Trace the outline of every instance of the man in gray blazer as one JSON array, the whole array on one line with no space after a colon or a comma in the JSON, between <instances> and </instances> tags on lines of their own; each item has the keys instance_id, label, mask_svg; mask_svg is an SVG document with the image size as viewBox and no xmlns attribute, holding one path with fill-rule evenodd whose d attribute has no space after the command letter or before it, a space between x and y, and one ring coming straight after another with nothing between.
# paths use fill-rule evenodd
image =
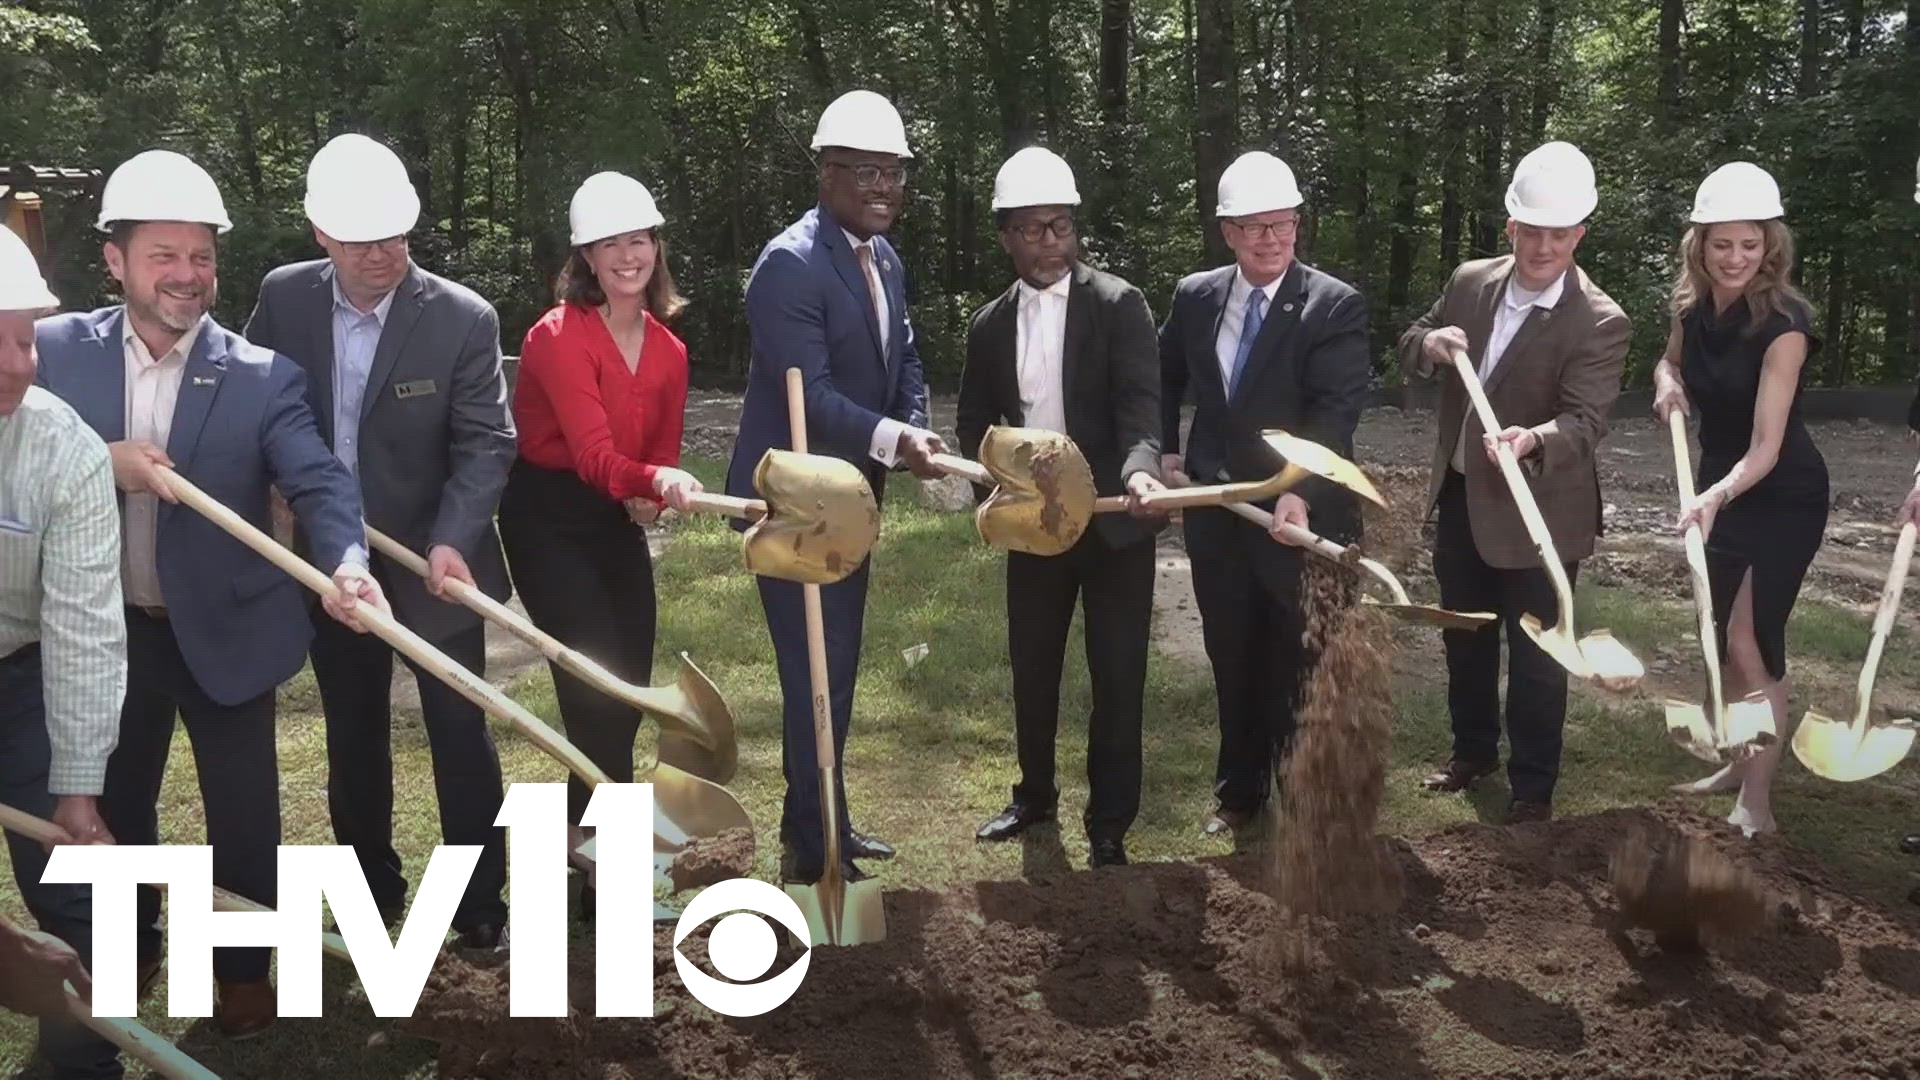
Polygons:
<instances>
[{"instance_id":1,"label":"man in gray blazer","mask_svg":"<svg viewBox=\"0 0 1920 1080\"><path fill-rule=\"evenodd\" d=\"M442 596L446 579L461 580L504 602L511 591L493 520L515 449L494 309L482 297L411 263L406 235L419 217L419 200L397 155L362 135L342 135L323 148L310 164L305 209L327 258L277 268L266 276L244 333L251 341L291 357L307 372L309 398L327 444L359 481L367 524L427 557L431 576L424 580L376 552L372 566L401 622L475 674L485 674L484 623L473 611ZM383 914L396 921L408 888L392 840L391 680L393 654L380 639L352 634L317 617L311 657L328 727L329 804L337 842L353 846ZM499 948L506 916L504 831L493 825L503 797L499 760L482 710L410 660L433 759L444 843L482 846L482 854L453 923L467 948Z\"/></svg>"}]
</instances>

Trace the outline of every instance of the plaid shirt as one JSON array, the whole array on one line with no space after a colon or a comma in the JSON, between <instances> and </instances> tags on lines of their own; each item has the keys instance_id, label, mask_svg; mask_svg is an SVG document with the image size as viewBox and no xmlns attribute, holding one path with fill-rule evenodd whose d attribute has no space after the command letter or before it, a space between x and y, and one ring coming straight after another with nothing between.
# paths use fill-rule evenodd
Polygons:
<instances>
[{"instance_id":1,"label":"plaid shirt","mask_svg":"<svg viewBox=\"0 0 1920 1080\"><path fill-rule=\"evenodd\" d=\"M120 521L109 454L104 444L68 405L36 385L12 414L0 417L0 659L36 641L41 647L45 711L52 752L49 788L54 795L99 795L108 758L117 741L119 714L126 687L126 637L120 567Z\"/></svg>"}]
</instances>

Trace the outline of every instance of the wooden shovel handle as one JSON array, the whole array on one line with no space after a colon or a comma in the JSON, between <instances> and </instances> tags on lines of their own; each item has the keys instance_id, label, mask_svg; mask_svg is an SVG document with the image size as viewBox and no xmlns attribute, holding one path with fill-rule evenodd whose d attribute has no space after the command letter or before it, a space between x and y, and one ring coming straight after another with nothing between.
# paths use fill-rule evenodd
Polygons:
<instances>
[{"instance_id":1,"label":"wooden shovel handle","mask_svg":"<svg viewBox=\"0 0 1920 1080\"><path fill-rule=\"evenodd\" d=\"M959 476L973 483L990 488L997 486L997 482L982 463L950 454L936 454L930 456L930 464L949 475Z\"/></svg>"},{"instance_id":2,"label":"wooden shovel handle","mask_svg":"<svg viewBox=\"0 0 1920 1080\"><path fill-rule=\"evenodd\" d=\"M376 636L411 659L491 715L507 723L569 769L590 787L610 782L610 778L573 745L510 698L444 654L388 614L362 602L354 608L358 621ZM204 516L323 597L334 597L338 591L329 575L312 566L171 469L159 466L179 500Z\"/></svg>"},{"instance_id":3,"label":"wooden shovel handle","mask_svg":"<svg viewBox=\"0 0 1920 1080\"><path fill-rule=\"evenodd\" d=\"M701 492L688 496L688 505L691 510L714 513L744 520L755 520L765 517L768 512L767 503L763 500L742 498L721 494Z\"/></svg>"},{"instance_id":4,"label":"wooden shovel handle","mask_svg":"<svg viewBox=\"0 0 1920 1080\"><path fill-rule=\"evenodd\" d=\"M174 1080L219 1080L218 1075L137 1021L127 1018L95 1017L86 1003L69 987L66 992L69 1012L76 1019L161 1075Z\"/></svg>"},{"instance_id":5,"label":"wooden shovel handle","mask_svg":"<svg viewBox=\"0 0 1920 1080\"><path fill-rule=\"evenodd\" d=\"M1916 526L1910 521L1902 526L1873 627L1872 636L1857 687L1855 725L1864 727L1869 717L1872 691L1884 646L1898 613L1916 539Z\"/></svg>"},{"instance_id":6,"label":"wooden shovel handle","mask_svg":"<svg viewBox=\"0 0 1920 1080\"><path fill-rule=\"evenodd\" d=\"M1718 657L1718 645L1711 600L1711 587L1706 564L1703 534L1696 523L1686 530L1684 541L1699 624L1699 634L1708 675L1712 722L1717 740L1725 744L1726 707L1722 674ZM1681 511L1685 512L1694 500L1695 493L1685 415L1678 409L1669 410L1668 422L1676 467L1676 483Z\"/></svg>"},{"instance_id":7,"label":"wooden shovel handle","mask_svg":"<svg viewBox=\"0 0 1920 1080\"><path fill-rule=\"evenodd\" d=\"M1548 528L1510 446L1496 440L1496 458L1525 525L1554 587L1560 609L1556 624L1564 628L1571 627L1573 615L1572 591ZM1501 428L1484 391L1472 361L1463 350L1454 350L1452 357L1484 430L1496 434Z\"/></svg>"},{"instance_id":8,"label":"wooden shovel handle","mask_svg":"<svg viewBox=\"0 0 1920 1080\"><path fill-rule=\"evenodd\" d=\"M803 582L811 696L818 769L825 773L837 767L831 719L830 681L825 648L824 625L819 585ZM785 372L792 449L797 453L808 453L803 377L799 368L790 368ZM944 458L952 455L936 455Z\"/></svg>"},{"instance_id":9,"label":"wooden shovel handle","mask_svg":"<svg viewBox=\"0 0 1920 1080\"><path fill-rule=\"evenodd\" d=\"M1300 526L1285 524L1280 529L1291 541L1307 548L1327 559L1337 562L1342 560L1349 548L1324 538ZM1362 567L1387 586L1396 606L1412 606L1412 602L1399 581L1384 564L1370 558L1361 557L1359 561ZM1246 503L1227 503L1228 509L1266 529L1272 529L1272 514Z\"/></svg>"}]
</instances>

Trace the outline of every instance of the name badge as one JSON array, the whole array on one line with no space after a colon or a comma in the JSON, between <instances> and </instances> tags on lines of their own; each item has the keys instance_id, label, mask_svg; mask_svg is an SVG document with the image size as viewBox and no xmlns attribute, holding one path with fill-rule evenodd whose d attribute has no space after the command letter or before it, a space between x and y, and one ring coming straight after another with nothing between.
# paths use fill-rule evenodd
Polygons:
<instances>
[{"instance_id":1,"label":"name badge","mask_svg":"<svg viewBox=\"0 0 1920 1080\"><path fill-rule=\"evenodd\" d=\"M196 375L191 377L191 385L196 387L203 386L213 386L217 381L215 377L211 376L200 376Z\"/></svg>"},{"instance_id":2,"label":"name badge","mask_svg":"<svg viewBox=\"0 0 1920 1080\"><path fill-rule=\"evenodd\" d=\"M396 384L395 389L396 397L402 400L431 395L437 392L437 387L435 381L430 379L405 382Z\"/></svg>"}]
</instances>

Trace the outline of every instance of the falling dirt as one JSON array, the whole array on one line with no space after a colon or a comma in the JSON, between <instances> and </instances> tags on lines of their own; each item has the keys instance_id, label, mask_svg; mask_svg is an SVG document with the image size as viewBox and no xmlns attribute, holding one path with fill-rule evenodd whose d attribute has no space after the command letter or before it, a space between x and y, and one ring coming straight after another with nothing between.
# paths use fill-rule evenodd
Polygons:
<instances>
[{"instance_id":1,"label":"falling dirt","mask_svg":"<svg viewBox=\"0 0 1920 1080\"><path fill-rule=\"evenodd\" d=\"M751 873L755 850L754 837L750 828L735 827L727 829L712 837L694 838L675 856L668 872L675 893L705 887L735 878L746 877Z\"/></svg>"},{"instance_id":2,"label":"falling dirt","mask_svg":"<svg viewBox=\"0 0 1920 1080\"><path fill-rule=\"evenodd\" d=\"M1763 929L1770 914L1767 893L1751 873L1737 867L1702 838L1638 828L1616 849L1610 864L1610 880L1624 918L1632 925L1653 930L1656 944L1669 951L1682 952L1709 946L1719 947Z\"/></svg>"},{"instance_id":3,"label":"falling dirt","mask_svg":"<svg viewBox=\"0 0 1920 1080\"><path fill-rule=\"evenodd\" d=\"M886 894L888 939L870 946L815 949L795 998L761 1017L726 1019L689 998L674 969L670 929L656 931L654 1018L595 1019L592 944L573 946L573 1015L559 1020L508 1017L508 970L442 958L405 1030L438 1041L443 1078L798 1078L1151 1077L1580 1080L1614 1077L1767 1080L1920 1076L1920 924L1842 893L1808 856L1771 838L1740 842L1699 815L1659 807L1504 828L1472 823L1389 846L1405 895L1396 912L1324 922L1326 970L1317 980L1276 977L1261 956L1277 915L1262 854L1102 868L1040 883L988 882L940 893L895 888ZM1610 854L1636 828L1702 837L1781 901L1763 931L1708 952L1673 954L1628 922L1608 885ZM702 965L704 927L682 949ZM799 954L790 948L773 966L782 972Z\"/></svg>"}]
</instances>

